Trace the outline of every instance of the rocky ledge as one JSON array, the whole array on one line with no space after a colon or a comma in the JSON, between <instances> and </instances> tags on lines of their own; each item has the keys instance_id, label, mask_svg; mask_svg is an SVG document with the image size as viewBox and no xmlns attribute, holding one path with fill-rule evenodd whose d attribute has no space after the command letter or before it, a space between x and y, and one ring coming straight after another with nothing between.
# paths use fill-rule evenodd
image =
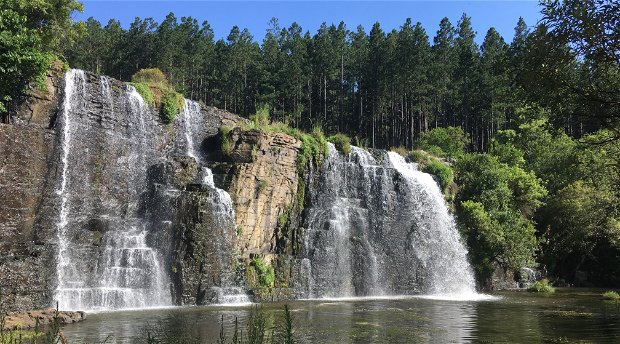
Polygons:
<instances>
[{"instance_id":1,"label":"rocky ledge","mask_svg":"<svg viewBox=\"0 0 620 344\"><path fill-rule=\"evenodd\" d=\"M38 322L39 326L46 326L52 324L56 319L60 325L74 323L85 320L85 313L81 311L57 311L51 307L46 309L35 310L24 312L10 312L4 315L4 319L1 325L2 325L5 330L31 329L36 327Z\"/></svg>"}]
</instances>

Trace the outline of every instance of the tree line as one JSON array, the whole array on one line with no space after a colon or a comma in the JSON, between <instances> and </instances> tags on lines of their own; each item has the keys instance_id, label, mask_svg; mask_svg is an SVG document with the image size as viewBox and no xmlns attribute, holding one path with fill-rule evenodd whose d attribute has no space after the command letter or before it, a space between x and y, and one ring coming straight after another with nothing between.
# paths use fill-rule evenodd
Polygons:
<instances>
[{"instance_id":1,"label":"tree line","mask_svg":"<svg viewBox=\"0 0 620 344\"><path fill-rule=\"evenodd\" d=\"M125 30L117 20L110 20L105 27L91 17L82 26L83 34L65 54L70 65L127 80L141 68L158 67L186 97L245 116L255 113L259 105L268 104L273 119L307 131L318 125L327 133L343 132L354 138L358 144L378 148L401 146L412 148L421 133L437 127L454 126L462 127L471 139L471 150L485 151L493 134L498 130L507 128L514 120L515 112L522 104L524 89L519 81L523 79L530 30L521 17L516 25L514 38L509 45L493 27L487 31L481 46L477 44L470 17L464 14L455 26L444 17L432 39L421 24L407 19L398 30L384 31L378 22L367 33L361 25L352 31L343 23L328 25L324 22L313 35L295 23L286 28L281 27L276 18L272 19L260 45L246 28L233 27L226 39L215 40L213 31L208 22L199 23L192 17L176 18L171 12L160 24L149 18L137 19Z\"/></svg>"}]
</instances>

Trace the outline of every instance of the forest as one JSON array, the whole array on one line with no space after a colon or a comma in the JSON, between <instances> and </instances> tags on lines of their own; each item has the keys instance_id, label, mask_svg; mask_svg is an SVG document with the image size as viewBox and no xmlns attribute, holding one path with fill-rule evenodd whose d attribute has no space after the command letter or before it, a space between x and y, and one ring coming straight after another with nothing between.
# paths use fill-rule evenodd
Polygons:
<instances>
[{"instance_id":1,"label":"forest","mask_svg":"<svg viewBox=\"0 0 620 344\"><path fill-rule=\"evenodd\" d=\"M327 134L346 133L357 146L396 150L407 154L449 185L453 179L457 186L448 193L480 281L486 283L497 266L512 270L531 265L547 272L559 284L620 286L620 2L605 0L540 1L542 20L537 23L516 22L513 41L508 42L493 28L489 28L479 46L469 17L464 13L456 24L442 18L436 32L427 32L421 24L407 19L398 30L384 31L378 22L370 29L323 23L314 34L294 23L283 28L274 17L262 39L235 25L226 38L217 40L209 23L171 13L159 24L151 18L138 18L125 29L116 19L104 24L92 19L74 23L69 15L83 6L74 0L41 1L7 0L0 5L0 111L3 123L11 123L11 113L29 88L38 86L54 58L71 66L129 81L142 68L159 68L173 85L185 97L247 117L266 106L272 120L309 132L318 127ZM450 172L433 163L438 157L451 162Z\"/></svg>"}]
</instances>

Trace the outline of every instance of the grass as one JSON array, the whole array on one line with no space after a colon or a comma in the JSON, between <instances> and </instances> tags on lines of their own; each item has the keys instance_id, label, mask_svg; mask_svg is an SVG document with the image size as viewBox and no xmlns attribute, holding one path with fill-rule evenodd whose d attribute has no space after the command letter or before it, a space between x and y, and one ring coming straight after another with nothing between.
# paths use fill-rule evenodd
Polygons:
<instances>
[{"instance_id":1,"label":"grass","mask_svg":"<svg viewBox=\"0 0 620 344\"><path fill-rule=\"evenodd\" d=\"M351 141L349 137L344 134L340 133L333 135L328 138L328 141L332 142L335 145L336 149L345 155L348 155L351 151Z\"/></svg>"},{"instance_id":2,"label":"grass","mask_svg":"<svg viewBox=\"0 0 620 344\"><path fill-rule=\"evenodd\" d=\"M555 291L555 287L554 289L548 279L543 279L534 283L534 285L528 289L529 292L546 293L554 293Z\"/></svg>"},{"instance_id":3,"label":"grass","mask_svg":"<svg viewBox=\"0 0 620 344\"><path fill-rule=\"evenodd\" d=\"M606 300L617 301L615 302L620 302L620 294L614 291L608 291L602 294L602 295Z\"/></svg>"},{"instance_id":4,"label":"grass","mask_svg":"<svg viewBox=\"0 0 620 344\"><path fill-rule=\"evenodd\" d=\"M307 133L295 128L290 128L287 124L280 122L276 122L270 123L269 116L268 107L260 106L256 114L250 116L250 121L240 128L245 131L252 130L258 130L271 133L282 133L293 137L301 142L296 161L296 169L299 174L303 174L308 167L308 163L313 163L315 167L319 167L328 154L328 149L327 140L324 135L319 126L314 127L311 133ZM228 155L232 149L229 135L231 128L221 128L220 132L221 152Z\"/></svg>"},{"instance_id":5,"label":"grass","mask_svg":"<svg viewBox=\"0 0 620 344\"><path fill-rule=\"evenodd\" d=\"M169 83L163 72L155 67L148 69L141 69L132 76L132 80L129 84L133 86L149 106L159 109L162 122L168 124L173 122L178 114L182 111L184 104L184 100L183 96L175 90Z\"/></svg>"}]
</instances>

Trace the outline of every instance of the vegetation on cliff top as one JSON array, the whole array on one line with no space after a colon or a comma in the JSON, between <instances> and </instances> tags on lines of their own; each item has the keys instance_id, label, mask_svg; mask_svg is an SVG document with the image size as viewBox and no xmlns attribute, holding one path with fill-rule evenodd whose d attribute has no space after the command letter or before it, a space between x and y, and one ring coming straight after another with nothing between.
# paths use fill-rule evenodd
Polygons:
<instances>
[{"instance_id":1,"label":"vegetation on cliff top","mask_svg":"<svg viewBox=\"0 0 620 344\"><path fill-rule=\"evenodd\" d=\"M32 83L43 85L46 72L48 71L52 62L57 59L60 51L74 36L77 31L71 24L70 14L77 10L82 11L82 4L74 0L47 1L3 0L0 4L0 116L7 111L12 101L26 92Z\"/></svg>"},{"instance_id":2,"label":"vegetation on cliff top","mask_svg":"<svg viewBox=\"0 0 620 344\"><path fill-rule=\"evenodd\" d=\"M176 117L182 110L184 106L184 97L173 88L169 83L166 77L162 71L156 68L149 68L147 69L141 69L132 76L132 80L129 84L133 85L138 93L142 96L145 102L150 106L159 109L162 121L167 124L173 122Z\"/></svg>"}]
</instances>

